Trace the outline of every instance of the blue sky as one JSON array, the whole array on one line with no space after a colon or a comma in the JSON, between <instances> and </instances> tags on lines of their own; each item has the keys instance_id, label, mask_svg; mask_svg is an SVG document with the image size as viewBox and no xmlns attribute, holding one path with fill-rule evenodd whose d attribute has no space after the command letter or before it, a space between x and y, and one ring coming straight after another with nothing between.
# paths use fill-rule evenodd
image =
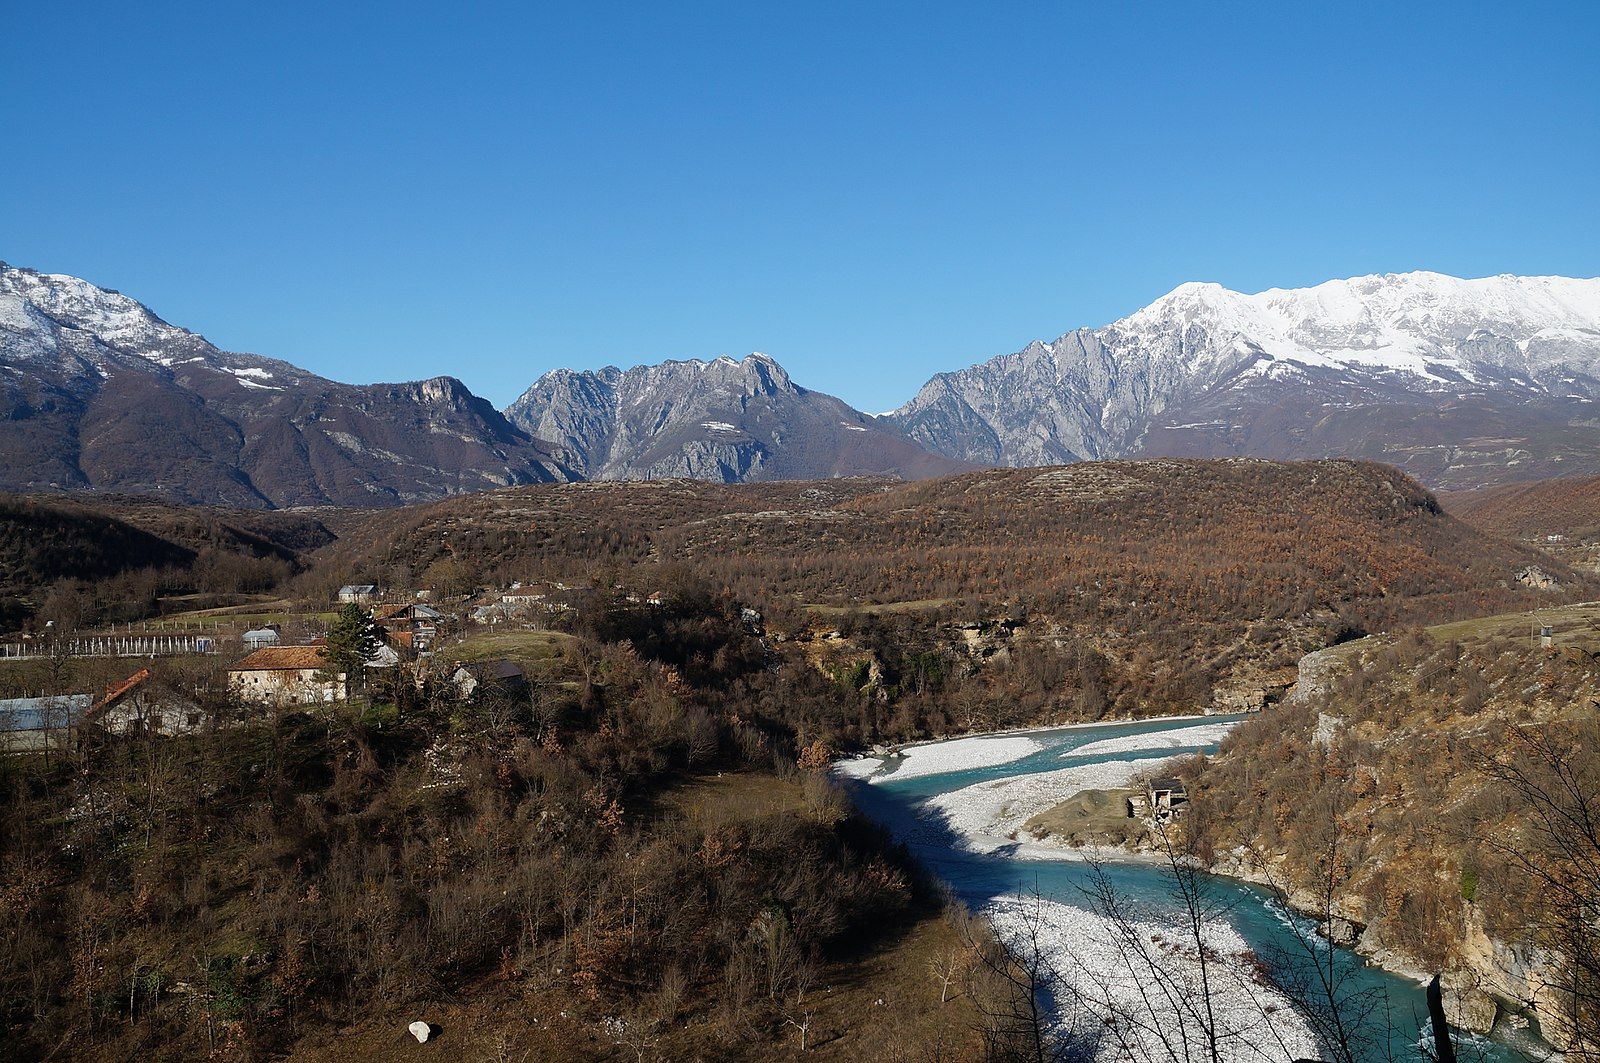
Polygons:
<instances>
[{"instance_id":1,"label":"blue sky","mask_svg":"<svg viewBox=\"0 0 1600 1063\"><path fill-rule=\"evenodd\" d=\"M0 40L0 118L8 192L0 201L0 259L119 288L224 347L282 357L334 378L361 382L453 374L501 405L546 369L768 351L801 382L874 412L900 404L931 374L1126 314L1189 279L1254 290L1379 271L1600 275L1600 4L731 3L727 4L172 4L12 4Z\"/></svg>"}]
</instances>

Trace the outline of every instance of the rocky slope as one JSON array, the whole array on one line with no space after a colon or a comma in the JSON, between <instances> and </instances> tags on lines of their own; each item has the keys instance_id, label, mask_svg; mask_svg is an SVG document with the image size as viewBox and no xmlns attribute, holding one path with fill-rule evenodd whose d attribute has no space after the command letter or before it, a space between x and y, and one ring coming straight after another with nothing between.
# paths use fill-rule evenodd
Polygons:
<instances>
[{"instance_id":1,"label":"rocky slope","mask_svg":"<svg viewBox=\"0 0 1600 1063\"><path fill-rule=\"evenodd\" d=\"M1431 484L1459 488L1600 469L1600 438L1592 407L1600 388L1600 280L1505 276L1468 280L1421 272L1333 281L1311 288L1244 295L1213 284L1185 284L1137 313L1100 329L1080 329L958 372L938 374L888 419L925 447L948 456L985 464L1032 465L1123 455L1309 457L1346 456L1388 461Z\"/></svg>"},{"instance_id":2,"label":"rocky slope","mask_svg":"<svg viewBox=\"0 0 1600 1063\"><path fill-rule=\"evenodd\" d=\"M1187 826L1217 871L1286 889L1291 904L1323 921L1326 932L1398 973L1442 972L1448 1010L1458 1026L1488 1032L1505 1006L1536 1015L1545 1038L1564 1049L1600 1026L1592 995L1574 999L1562 913L1590 908L1594 878L1571 865L1593 859L1594 834L1578 839L1600 768L1595 750L1593 706L1600 675L1593 653L1600 635L1594 606L1574 605L1539 611L1558 631L1554 649L1530 651L1525 611L1365 639L1306 656L1294 697L1230 734L1218 755L1186 765L1197 810ZM1592 970L1592 947L1579 944L1581 964Z\"/></svg>"},{"instance_id":3,"label":"rocky slope","mask_svg":"<svg viewBox=\"0 0 1600 1063\"><path fill-rule=\"evenodd\" d=\"M828 478L833 476L888 475L911 479L959 471L969 464L926 452L892 425L866 415L835 398L796 385L776 361L757 352L742 359L668 361L654 365L580 372L559 369L543 376L506 410L509 420L535 436L561 441L577 471L589 479L621 480L681 477L722 482Z\"/></svg>"},{"instance_id":4,"label":"rocky slope","mask_svg":"<svg viewBox=\"0 0 1600 1063\"><path fill-rule=\"evenodd\" d=\"M0 484L9 490L128 490L189 502L220 503L260 508L323 504L392 505L501 486L566 479L570 475L553 448L528 436L454 378L359 386L332 382L279 360L221 351L201 336L166 323L136 300L71 277L44 274L0 264Z\"/></svg>"}]
</instances>

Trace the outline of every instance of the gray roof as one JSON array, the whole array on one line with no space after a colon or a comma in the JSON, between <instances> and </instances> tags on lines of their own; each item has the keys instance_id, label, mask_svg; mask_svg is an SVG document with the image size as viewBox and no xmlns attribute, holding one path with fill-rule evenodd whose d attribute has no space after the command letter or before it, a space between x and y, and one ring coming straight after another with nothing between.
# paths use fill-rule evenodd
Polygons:
<instances>
[{"instance_id":1,"label":"gray roof","mask_svg":"<svg viewBox=\"0 0 1600 1063\"><path fill-rule=\"evenodd\" d=\"M376 585L345 585L340 590L340 594L355 593L372 593L377 590Z\"/></svg>"},{"instance_id":2,"label":"gray roof","mask_svg":"<svg viewBox=\"0 0 1600 1063\"><path fill-rule=\"evenodd\" d=\"M0 699L0 731L27 731L76 725L92 706L93 698L91 694L70 694L47 697Z\"/></svg>"},{"instance_id":3,"label":"gray roof","mask_svg":"<svg viewBox=\"0 0 1600 1063\"><path fill-rule=\"evenodd\" d=\"M1150 785L1152 791L1163 791L1186 792L1185 784L1181 779L1174 777L1152 779Z\"/></svg>"}]
</instances>

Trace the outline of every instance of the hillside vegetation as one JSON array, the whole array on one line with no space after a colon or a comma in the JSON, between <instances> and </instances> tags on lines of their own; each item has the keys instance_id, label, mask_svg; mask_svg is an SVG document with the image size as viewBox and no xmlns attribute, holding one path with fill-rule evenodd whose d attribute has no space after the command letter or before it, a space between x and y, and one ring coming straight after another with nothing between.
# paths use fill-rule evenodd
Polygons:
<instances>
[{"instance_id":1,"label":"hillside vegetation","mask_svg":"<svg viewBox=\"0 0 1600 1063\"><path fill-rule=\"evenodd\" d=\"M1450 511L1476 527L1509 538L1542 538L1553 535L1594 540L1600 537L1600 477L1588 476L1551 479L1450 493L1442 497Z\"/></svg>"},{"instance_id":2,"label":"hillside vegetation","mask_svg":"<svg viewBox=\"0 0 1600 1063\"><path fill-rule=\"evenodd\" d=\"M1540 649L1522 613L1499 623L1453 624L1352 645L1320 687L1235 729L1215 757L1197 759L1186 770L1198 799L1188 826L1201 853L1224 871L1267 878L1301 898L1315 911L1328 896L1351 941L1405 969L1441 971L1486 1027L1496 1013L1493 998L1535 1006L1546 1034L1558 1046L1600 1034L1600 998L1594 981L1600 956L1574 921L1593 908L1600 836L1594 829L1600 781L1595 709L1600 703L1600 667L1592 656L1600 610L1553 610L1561 618L1557 647Z\"/></svg>"},{"instance_id":3,"label":"hillside vegetation","mask_svg":"<svg viewBox=\"0 0 1600 1063\"><path fill-rule=\"evenodd\" d=\"M442 681L391 690L394 701L283 712L186 737L99 740L44 765L0 761L7 798L0 808L0 1015L11 1058L262 1058L304 1052L309 1058L348 1058L355 1043L382 1054L418 1012L446 1027L456 1049L517 1058L773 1058L810 1043L831 1043L834 1057L880 1059L887 1041L906 1059L973 1054L973 1013L964 1002L945 1007L927 965L961 946L907 859L831 789L825 752L791 721L824 712L838 691L807 665L770 661L730 600L688 590L648 610L622 602L596 609L524 694L499 693L460 703Z\"/></svg>"},{"instance_id":4,"label":"hillside vegetation","mask_svg":"<svg viewBox=\"0 0 1600 1063\"><path fill-rule=\"evenodd\" d=\"M103 495L92 499L0 494L0 630L20 624L41 611L62 626L140 618L152 612L157 595L198 591L223 593L266 590L303 567L306 555L334 539L317 519L295 514L187 507L141 498Z\"/></svg>"},{"instance_id":5,"label":"hillside vegetation","mask_svg":"<svg viewBox=\"0 0 1600 1063\"><path fill-rule=\"evenodd\" d=\"M241 714L220 681L151 664L164 684L199 694L211 726L180 738L93 736L68 756L0 762L0 1025L18 1057L332 1058L393 1055L407 1021L440 1021L463 1058L757 1059L821 1049L843 1059L1013 1058L971 965L974 942L941 920L941 902L902 850L853 812L825 776L834 755L875 741L1211 707L1219 691L1330 642L1411 621L1558 604L1596 592L1588 577L1462 524L1394 469L1354 462L1150 461L976 473L911 485L873 479L729 486L683 481L514 489L337 523L344 537L308 554L285 538L315 529L232 524L217 514L185 513L199 524L154 526L161 509L104 525L68 508L43 513L48 539L163 543L193 558L106 576L116 593L199 572L212 519L285 547L264 564L308 567L281 586L309 617L346 581L434 591L434 604L458 613L516 581L538 582L564 605L525 628L513 622L451 634L434 662L514 657L528 669L530 687L465 699L432 668L343 704ZM1287 773L1316 760L1308 738L1271 745L1315 719L1292 707L1245 731ZM1219 759L1215 807L1270 808L1274 829L1289 830L1299 807L1266 800ZM1444 920L1435 938L1403 943L1430 958L1450 948L1447 899L1429 887L1403 912ZM1533 591L1514 576L1535 559L1561 577L1561 591ZM77 661L27 665L25 686L60 681ZM1243 813L1216 852L1267 829ZM1385 744L1383 719L1360 756L1412 756ZM1429 865L1396 845L1396 867ZM1394 894L1389 878L1351 887Z\"/></svg>"},{"instance_id":6,"label":"hillside vegetation","mask_svg":"<svg viewBox=\"0 0 1600 1063\"><path fill-rule=\"evenodd\" d=\"M1081 715L1134 715L1203 707L1217 687L1244 683L1332 640L1406 623L1482 614L1596 593L1595 584L1531 549L1491 538L1444 513L1430 494L1395 470L1366 462L1162 461L1081 464L1051 469L995 470L909 484L864 480L731 486L675 481L517 488L379 516L335 545L315 575L320 591L356 577L406 586L449 568L473 584L545 579L604 586L619 580L645 586L685 569L760 608L791 636L834 625L867 650L882 646L875 666L889 669L903 649L967 655L957 623L1005 620L1010 663L1043 648L1041 685L1089 695L1045 704L1042 716L1075 704ZM1556 570L1564 589L1539 593L1515 583L1514 573L1535 561ZM955 718L931 710L923 715L933 731Z\"/></svg>"}]
</instances>

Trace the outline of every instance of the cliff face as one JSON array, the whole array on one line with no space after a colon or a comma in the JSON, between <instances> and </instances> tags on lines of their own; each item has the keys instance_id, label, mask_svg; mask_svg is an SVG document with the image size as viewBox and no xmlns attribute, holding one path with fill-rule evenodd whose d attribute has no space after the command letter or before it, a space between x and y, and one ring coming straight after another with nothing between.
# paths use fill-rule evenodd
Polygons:
<instances>
[{"instance_id":1,"label":"cliff face","mask_svg":"<svg viewBox=\"0 0 1600 1063\"><path fill-rule=\"evenodd\" d=\"M1530 1011L1556 1048L1588 1044L1600 1019L1572 988L1572 956L1593 960L1561 930L1600 890L1579 866L1596 855L1594 838L1549 829L1565 820L1539 794L1551 794L1580 820L1600 779L1592 706L1600 696L1600 608L1552 603L1546 611L1560 633L1554 650L1530 645L1525 614L1450 624L1397 638L1368 638L1306 656L1294 696L1240 727L1215 758L1193 768L1194 839L1217 871L1287 889L1290 904L1322 920L1325 933L1406 975L1441 971L1452 1020L1468 1030L1487 1031L1508 1008Z\"/></svg>"},{"instance_id":2,"label":"cliff face","mask_svg":"<svg viewBox=\"0 0 1600 1063\"><path fill-rule=\"evenodd\" d=\"M775 360L756 352L743 359L688 360L584 372L556 370L540 378L505 411L510 420L537 437L559 441L585 478L608 480L686 478L724 483L887 474L909 480L959 471L969 464L926 451L893 425L855 410L837 398L797 386Z\"/></svg>"}]
</instances>

